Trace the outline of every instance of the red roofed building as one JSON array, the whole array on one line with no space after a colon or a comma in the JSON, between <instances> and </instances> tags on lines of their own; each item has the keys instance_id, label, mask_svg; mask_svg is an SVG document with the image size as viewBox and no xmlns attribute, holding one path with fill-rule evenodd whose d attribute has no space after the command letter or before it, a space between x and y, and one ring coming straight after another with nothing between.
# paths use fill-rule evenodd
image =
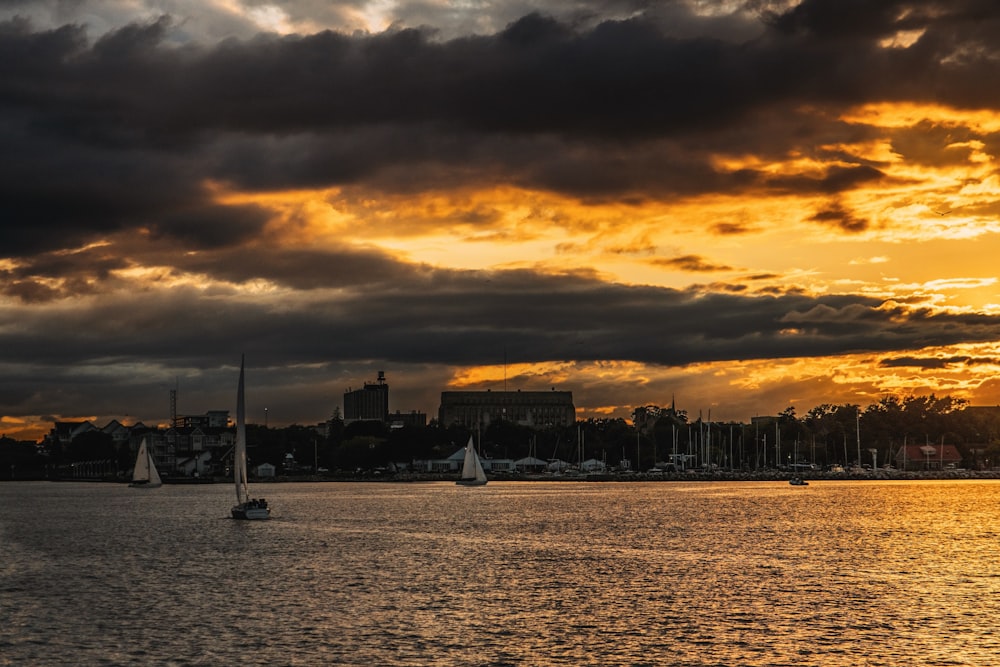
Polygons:
<instances>
[{"instance_id":1,"label":"red roofed building","mask_svg":"<svg viewBox=\"0 0 1000 667\"><path fill-rule=\"evenodd\" d=\"M929 470L941 470L950 466L954 467L959 465L963 458L955 445L946 444L942 445L923 444L925 445L908 445L899 448L895 456L895 466L902 470L916 471Z\"/></svg>"}]
</instances>

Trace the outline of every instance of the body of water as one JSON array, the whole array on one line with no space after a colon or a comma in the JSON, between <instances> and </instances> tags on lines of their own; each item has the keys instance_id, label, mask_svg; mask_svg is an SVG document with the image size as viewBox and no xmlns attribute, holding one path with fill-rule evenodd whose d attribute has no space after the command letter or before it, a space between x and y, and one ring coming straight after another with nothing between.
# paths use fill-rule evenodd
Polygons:
<instances>
[{"instance_id":1,"label":"body of water","mask_svg":"<svg viewBox=\"0 0 1000 667\"><path fill-rule=\"evenodd\" d=\"M228 485L175 486L143 491L112 484L26 482L0 484L0 665L817 665L1000 665L1000 565L996 516L1000 501L1000 481L972 481L816 482L798 489L781 482L673 483L497 482L475 489L449 483L401 484L350 483L257 485L274 510L269 522L240 522L227 518L234 494Z\"/></svg>"}]
</instances>

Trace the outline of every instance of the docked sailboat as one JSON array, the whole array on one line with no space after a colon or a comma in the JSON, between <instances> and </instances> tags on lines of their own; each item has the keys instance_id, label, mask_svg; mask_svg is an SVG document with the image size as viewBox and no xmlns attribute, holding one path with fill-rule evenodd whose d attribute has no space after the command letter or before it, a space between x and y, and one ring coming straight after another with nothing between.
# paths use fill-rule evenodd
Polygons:
<instances>
[{"instance_id":1,"label":"docked sailboat","mask_svg":"<svg viewBox=\"0 0 1000 667\"><path fill-rule=\"evenodd\" d=\"M455 483L465 486L482 486L487 484L487 478L480 459L475 449L473 439L470 435L469 441L466 447L461 478Z\"/></svg>"},{"instance_id":2,"label":"docked sailboat","mask_svg":"<svg viewBox=\"0 0 1000 667\"><path fill-rule=\"evenodd\" d=\"M161 487L162 482L155 465L151 451L147 446L147 442L144 437L140 445L135 465L133 471L132 480L128 486L135 488L144 488L148 489Z\"/></svg>"},{"instance_id":3,"label":"docked sailboat","mask_svg":"<svg viewBox=\"0 0 1000 667\"><path fill-rule=\"evenodd\" d=\"M233 468L237 502L231 509L232 518L244 520L257 520L269 518L270 510L265 499L250 499L248 490L245 419L244 384L244 361L241 355L241 365L238 384L237 399L237 415L236 438Z\"/></svg>"}]
</instances>

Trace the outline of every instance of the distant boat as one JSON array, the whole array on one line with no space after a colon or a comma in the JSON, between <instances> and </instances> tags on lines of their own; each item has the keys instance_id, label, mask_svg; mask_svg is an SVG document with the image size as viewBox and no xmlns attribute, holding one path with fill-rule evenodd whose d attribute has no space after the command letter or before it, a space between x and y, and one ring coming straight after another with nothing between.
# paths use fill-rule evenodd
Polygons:
<instances>
[{"instance_id":1,"label":"distant boat","mask_svg":"<svg viewBox=\"0 0 1000 667\"><path fill-rule=\"evenodd\" d=\"M158 488L163 484L157 470L145 438L141 442L133 472L132 480L129 486L135 488L143 488L147 489Z\"/></svg>"},{"instance_id":2,"label":"distant boat","mask_svg":"<svg viewBox=\"0 0 1000 667\"><path fill-rule=\"evenodd\" d=\"M471 435L466 448L461 478L455 483L465 486L482 486L487 484L487 478L480 459L475 449L473 439Z\"/></svg>"},{"instance_id":3,"label":"distant boat","mask_svg":"<svg viewBox=\"0 0 1000 667\"><path fill-rule=\"evenodd\" d=\"M237 500L237 504L232 507L231 511L233 519L250 520L269 519L270 510L265 499L250 499L248 490L245 423L244 388L244 360L241 355L241 365L238 384L237 401L237 420L236 443L234 449L234 477Z\"/></svg>"},{"instance_id":4,"label":"distant boat","mask_svg":"<svg viewBox=\"0 0 1000 667\"><path fill-rule=\"evenodd\" d=\"M808 482L807 482L800 477L796 475L789 480L789 484L793 486L808 486ZM797 450L798 446L798 438L796 438L795 443L794 453L793 464L792 463L793 471L798 465L798 454Z\"/></svg>"}]
</instances>

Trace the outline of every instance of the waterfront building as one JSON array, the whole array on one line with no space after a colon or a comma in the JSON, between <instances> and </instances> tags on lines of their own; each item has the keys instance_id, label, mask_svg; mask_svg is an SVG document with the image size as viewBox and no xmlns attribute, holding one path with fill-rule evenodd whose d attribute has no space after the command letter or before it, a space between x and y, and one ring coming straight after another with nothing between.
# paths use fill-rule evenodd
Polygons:
<instances>
[{"instance_id":1,"label":"waterfront building","mask_svg":"<svg viewBox=\"0 0 1000 667\"><path fill-rule=\"evenodd\" d=\"M517 460L513 463L518 472L540 473L546 469L548 462L533 456L529 456Z\"/></svg>"},{"instance_id":2,"label":"waterfront building","mask_svg":"<svg viewBox=\"0 0 1000 667\"><path fill-rule=\"evenodd\" d=\"M253 467L252 471L255 477L262 478L275 478L277 469L276 466L270 463L266 462Z\"/></svg>"},{"instance_id":3,"label":"waterfront building","mask_svg":"<svg viewBox=\"0 0 1000 667\"><path fill-rule=\"evenodd\" d=\"M216 468L215 472L223 473L220 452L233 448L235 441L235 429L231 427L169 427L164 429L144 426L140 424L130 430L129 445L133 453L137 451L141 441L145 439L159 471L168 475L178 473L189 467L192 459L197 461L195 468L200 474L204 473L206 464ZM200 456L206 452L215 454L206 459Z\"/></svg>"},{"instance_id":4,"label":"waterfront building","mask_svg":"<svg viewBox=\"0 0 1000 667\"><path fill-rule=\"evenodd\" d=\"M928 444L920 445L914 444L899 447L895 456L895 466L901 470L916 471L942 470L960 465L963 457L955 445L947 444L932 445Z\"/></svg>"},{"instance_id":5,"label":"waterfront building","mask_svg":"<svg viewBox=\"0 0 1000 667\"><path fill-rule=\"evenodd\" d=\"M58 445L68 445L77 436L90 431L100 430L89 421L55 421L53 427L44 439L44 444L50 449Z\"/></svg>"},{"instance_id":6,"label":"waterfront building","mask_svg":"<svg viewBox=\"0 0 1000 667\"><path fill-rule=\"evenodd\" d=\"M178 427L189 428L226 428L229 424L229 410L211 410L202 415L183 415L174 420L174 425Z\"/></svg>"},{"instance_id":7,"label":"waterfront building","mask_svg":"<svg viewBox=\"0 0 1000 667\"><path fill-rule=\"evenodd\" d=\"M487 426L495 421L508 421L521 425L538 428L557 426L571 426L577 419L571 391L553 391L509 391L494 392L490 390L482 391L442 391L439 412L439 421L442 426L458 424L470 429Z\"/></svg>"},{"instance_id":8,"label":"waterfront building","mask_svg":"<svg viewBox=\"0 0 1000 667\"><path fill-rule=\"evenodd\" d=\"M379 371L376 383L365 383L361 389L348 389L344 395L344 423L349 424L356 421L379 421L394 429L409 427L423 427L427 425L427 414L419 411L402 412L398 410L390 415L389 408L389 386L386 382L384 371ZM334 416L338 417L339 411Z\"/></svg>"},{"instance_id":9,"label":"waterfront building","mask_svg":"<svg viewBox=\"0 0 1000 667\"><path fill-rule=\"evenodd\" d=\"M432 473L457 473L461 471L465 456L465 447L463 446L446 459L420 460L413 461L413 467L416 471ZM483 457L481 462L485 471L489 473L501 473L510 474L517 471L517 466L515 460L508 458L499 458L495 459Z\"/></svg>"},{"instance_id":10,"label":"waterfront building","mask_svg":"<svg viewBox=\"0 0 1000 667\"><path fill-rule=\"evenodd\" d=\"M192 478L207 476L211 476L212 472L212 452L205 450L194 455L177 459L175 473L181 477Z\"/></svg>"},{"instance_id":11,"label":"waterfront building","mask_svg":"<svg viewBox=\"0 0 1000 667\"><path fill-rule=\"evenodd\" d=\"M389 386L385 380L385 373L379 370L377 383L365 383L361 389L353 390L349 388L344 395L344 420L346 424L355 421L387 421L389 416Z\"/></svg>"},{"instance_id":12,"label":"waterfront building","mask_svg":"<svg viewBox=\"0 0 1000 667\"><path fill-rule=\"evenodd\" d=\"M416 411L412 411L408 413L403 413L398 410L396 412L388 416L387 422L390 427L394 429L409 427L425 427L427 424L427 417L426 413Z\"/></svg>"},{"instance_id":13,"label":"waterfront building","mask_svg":"<svg viewBox=\"0 0 1000 667\"><path fill-rule=\"evenodd\" d=\"M99 430L111 437L116 447L116 448L123 443L128 442L131 428L113 418L105 427Z\"/></svg>"}]
</instances>

